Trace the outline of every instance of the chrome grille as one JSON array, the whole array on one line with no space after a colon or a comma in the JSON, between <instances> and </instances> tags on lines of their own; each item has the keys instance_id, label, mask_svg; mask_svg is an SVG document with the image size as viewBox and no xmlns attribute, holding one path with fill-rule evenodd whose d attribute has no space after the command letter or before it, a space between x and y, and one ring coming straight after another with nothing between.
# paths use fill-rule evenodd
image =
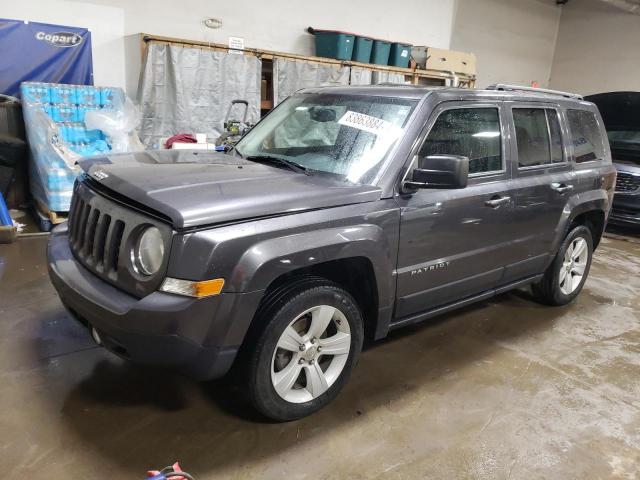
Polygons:
<instances>
[{"instance_id":1,"label":"chrome grille","mask_svg":"<svg viewBox=\"0 0 640 480\"><path fill-rule=\"evenodd\" d=\"M624 192L629 192L637 190L640 188L640 175L635 175L630 173L622 172L618 172L616 182L615 191Z\"/></svg>"}]
</instances>

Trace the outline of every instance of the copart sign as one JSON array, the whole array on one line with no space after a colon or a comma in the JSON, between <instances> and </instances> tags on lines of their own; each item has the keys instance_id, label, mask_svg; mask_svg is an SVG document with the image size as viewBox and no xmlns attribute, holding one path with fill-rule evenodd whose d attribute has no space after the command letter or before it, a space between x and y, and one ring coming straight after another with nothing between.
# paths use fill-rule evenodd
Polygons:
<instances>
[{"instance_id":1,"label":"copart sign","mask_svg":"<svg viewBox=\"0 0 640 480\"><path fill-rule=\"evenodd\" d=\"M65 32L47 33L42 31L36 32L35 38L41 41L45 41L52 45L59 47L76 47L82 43L83 39L79 34L70 32Z\"/></svg>"}]
</instances>

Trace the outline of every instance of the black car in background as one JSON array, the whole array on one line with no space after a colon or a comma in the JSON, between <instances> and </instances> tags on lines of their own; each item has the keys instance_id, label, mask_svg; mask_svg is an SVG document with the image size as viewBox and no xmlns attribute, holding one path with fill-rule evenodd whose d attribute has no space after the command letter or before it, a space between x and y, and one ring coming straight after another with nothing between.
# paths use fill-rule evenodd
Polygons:
<instances>
[{"instance_id":1,"label":"black car in background","mask_svg":"<svg viewBox=\"0 0 640 480\"><path fill-rule=\"evenodd\" d=\"M613 162L618 172L612 211L608 222L621 225L636 226L640 227L640 92L612 92L593 95L585 98L598 106L604 121L611 148Z\"/></svg>"}]
</instances>

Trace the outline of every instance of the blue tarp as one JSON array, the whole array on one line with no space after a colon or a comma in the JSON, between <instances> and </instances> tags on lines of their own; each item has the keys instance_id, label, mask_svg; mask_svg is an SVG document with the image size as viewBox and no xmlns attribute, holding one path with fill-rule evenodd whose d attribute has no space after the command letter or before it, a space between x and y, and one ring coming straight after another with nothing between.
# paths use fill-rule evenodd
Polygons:
<instances>
[{"instance_id":1,"label":"blue tarp","mask_svg":"<svg viewBox=\"0 0 640 480\"><path fill-rule=\"evenodd\" d=\"M0 19L0 93L19 97L19 88L22 81L34 81L82 85L93 85L93 77L91 43L91 34L88 29L16 20Z\"/></svg>"}]
</instances>

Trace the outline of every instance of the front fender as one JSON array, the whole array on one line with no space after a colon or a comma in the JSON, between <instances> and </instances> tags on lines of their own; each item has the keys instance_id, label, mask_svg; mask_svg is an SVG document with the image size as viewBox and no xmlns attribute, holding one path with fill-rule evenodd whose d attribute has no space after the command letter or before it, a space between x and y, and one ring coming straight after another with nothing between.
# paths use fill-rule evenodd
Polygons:
<instances>
[{"instance_id":1,"label":"front fender","mask_svg":"<svg viewBox=\"0 0 640 480\"><path fill-rule=\"evenodd\" d=\"M386 237L382 228L376 225L362 224L321 229L268 239L256 243L243 254L230 276L228 287L228 291L247 292L266 289L276 279L282 275L303 268L334 260L357 257L367 258L372 264L378 289L380 305L388 305L393 294L392 276L393 266L393 250Z\"/></svg>"}]
</instances>

